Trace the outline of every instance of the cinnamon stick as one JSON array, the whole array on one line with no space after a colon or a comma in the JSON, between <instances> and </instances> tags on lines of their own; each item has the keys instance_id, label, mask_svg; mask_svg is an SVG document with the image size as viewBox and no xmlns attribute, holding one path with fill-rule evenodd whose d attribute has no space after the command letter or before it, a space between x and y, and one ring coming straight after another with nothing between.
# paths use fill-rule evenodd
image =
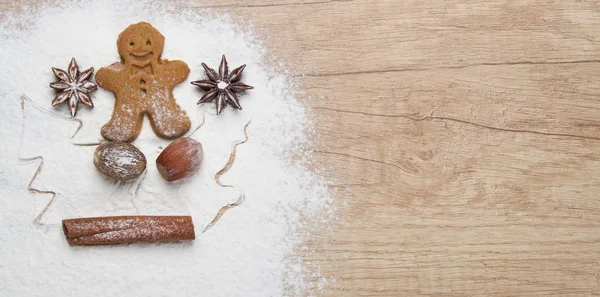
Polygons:
<instances>
[{"instance_id":1,"label":"cinnamon stick","mask_svg":"<svg viewBox=\"0 0 600 297\"><path fill-rule=\"evenodd\" d=\"M116 216L112 217L99 217L67 219L62 221L63 230L67 240L70 245L104 245L125 243L148 242L160 242L190 240L194 240L195 236L193 222L191 216Z\"/></svg>"}]
</instances>

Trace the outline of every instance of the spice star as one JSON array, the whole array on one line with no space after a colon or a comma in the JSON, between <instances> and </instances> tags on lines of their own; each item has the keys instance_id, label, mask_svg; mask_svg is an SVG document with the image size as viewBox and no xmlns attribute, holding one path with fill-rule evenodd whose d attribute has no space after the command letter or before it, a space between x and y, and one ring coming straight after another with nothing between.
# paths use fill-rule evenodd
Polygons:
<instances>
[{"instance_id":1,"label":"spice star","mask_svg":"<svg viewBox=\"0 0 600 297\"><path fill-rule=\"evenodd\" d=\"M205 103L217 98L216 105L217 114L220 114L226 103L231 106L240 110L242 110L236 93L242 92L246 90L253 89L253 87L240 82L239 81L246 66L245 64L228 73L228 64L225 55L223 55L218 74L214 69L210 68L204 63L200 64L202 65L209 80L201 80L190 82L193 84L205 90L206 92L200 99L197 104Z\"/></svg>"},{"instance_id":2,"label":"spice star","mask_svg":"<svg viewBox=\"0 0 600 297\"><path fill-rule=\"evenodd\" d=\"M97 84L88 80L94 71L93 66L84 71L79 72L79 67L74 57L72 59L68 67L68 72L54 67L52 69L55 75L60 80L50 83L50 87L58 91L52 102L52 106L58 106L69 99L69 109L72 116L75 117L78 107L80 101L91 108L94 107L92 100L88 94L97 89Z\"/></svg>"}]
</instances>

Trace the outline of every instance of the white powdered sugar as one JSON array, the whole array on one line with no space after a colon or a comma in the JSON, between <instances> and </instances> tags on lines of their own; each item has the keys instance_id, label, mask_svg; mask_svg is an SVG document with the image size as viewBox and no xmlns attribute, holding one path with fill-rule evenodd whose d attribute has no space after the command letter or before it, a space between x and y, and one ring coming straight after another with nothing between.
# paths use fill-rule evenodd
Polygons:
<instances>
[{"instance_id":1,"label":"white powdered sugar","mask_svg":"<svg viewBox=\"0 0 600 297\"><path fill-rule=\"evenodd\" d=\"M310 159L308 140L311 129L306 110L296 99L296 89L285 74L274 70L266 64L266 49L249 25L236 23L229 16L216 14L195 4L168 4L132 0L128 1L76 1L65 4L24 7L18 11L0 14L0 58L2 62L0 93L3 103L0 112L2 139L0 143L0 296L293 296L316 295L326 281L313 272L319 268L308 266L297 253L311 227L328 228L334 215L328 181L307 169ZM133 144L145 154L148 164L146 173L133 182L116 183L105 178L95 169L92 160L102 125L109 121L114 103L114 94L102 89L91 94L95 109L80 105L77 120L71 119L66 104L53 109L50 104L55 94L47 85L55 79L50 67L65 69L73 56L81 69L106 67L119 60L116 44L117 35L130 25L142 21L149 22L166 37L162 59L185 61L191 70L187 80L173 89L174 97L193 122L188 135L202 143L204 156L200 170L189 178L172 183L165 182L156 169L155 158L171 142L156 137L146 117L141 134ZM72 247L67 244L60 223L62 219L114 215L192 215L197 239L192 242L106 246ZM240 95L241 111L228 107L217 117L214 103L195 105L203 92L189 82L206 78L200 62L217 69L222 53L227 56L230 69L247 64L241 81L255 88ZM214 219L225 205L240 204L225 212L215 224ZM237 152L229 170L223 171L234 147ZM127 163L129 159L125 156L120 161Z\"/></svg>"}]
</instances>

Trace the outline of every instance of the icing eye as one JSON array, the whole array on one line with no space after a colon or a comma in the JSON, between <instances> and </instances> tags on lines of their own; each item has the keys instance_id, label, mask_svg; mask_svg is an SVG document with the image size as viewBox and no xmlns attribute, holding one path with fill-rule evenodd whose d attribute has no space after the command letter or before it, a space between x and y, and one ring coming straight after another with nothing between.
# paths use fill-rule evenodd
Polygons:
<instances>
[{"instance_id":1,"label":"icing eye","mask_svg":"<svg viewBox=\"0 0 600 297\"><path fill-rule=\"evenodd\" d=\"M129 44L130 47L133 47L135 45L133 41L132 40Z\"/></svg>"},{"instance_id":2,"label":"icing eye","mask_svg":"<svg viewBox=\"0 0 600 297\"><path fill-rule=\"evenodd\" d=\"M151 46L151 41L149 40L146 41L146 46Z\"/></svg>"}]
</instances>

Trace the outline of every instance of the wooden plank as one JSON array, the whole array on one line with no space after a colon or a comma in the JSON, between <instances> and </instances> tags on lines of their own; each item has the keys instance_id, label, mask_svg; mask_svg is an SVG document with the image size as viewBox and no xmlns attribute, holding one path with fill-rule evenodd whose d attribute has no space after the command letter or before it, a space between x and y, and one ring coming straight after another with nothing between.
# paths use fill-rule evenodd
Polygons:
<instances>
[{"instance_id":1,"label":"wooden plank","mask_svg":"<svg viewBox=\"0 0 600 297\"><path fill-rule=\"evenodd\" d=\"M444 120L419 121L402 118L323 111L333 122L320 127L319 134L326 135L329 143L319 153L318 162L335 162L328 173L342 178L339 186L351 188L341 196L348 206L341 208L342 219L330 245L325 245L310 259L323 264L322 271L338 278L325 296L380 296L429 295L460 296L555 295L560 294L589 296L598 293L600 252L598 248L600 221L600 202L596 197L600 187L597 176L600 156L597 152L598 140L501 131ZM377 133L359 129L364 121L369 122ZM338 131L357 131L356 139L340 135Z\"/></svg>"},{"instance_id":2,"label":"wooden plank","mask_svg":"<svg viewBox=\"0 0 600 297\"><path fill-rule=\"evenodd\" d=\"M600 57L595 45L600 37L596 29L600 24L600 12L599 3L595 1L554 1L550 0L488 1L385 1L356 0L352 1L251 1L241 4L237 1L200 1L219 10L246 15L260 28L269 29L272 43L285 43L276 47L278 51L283 51L304 65L309 75L342 75L350 73L379 72L400 72L418 69L457 68L471 65L580 63L590 62L597 63Z\"/></svg>"}]
</instances>

